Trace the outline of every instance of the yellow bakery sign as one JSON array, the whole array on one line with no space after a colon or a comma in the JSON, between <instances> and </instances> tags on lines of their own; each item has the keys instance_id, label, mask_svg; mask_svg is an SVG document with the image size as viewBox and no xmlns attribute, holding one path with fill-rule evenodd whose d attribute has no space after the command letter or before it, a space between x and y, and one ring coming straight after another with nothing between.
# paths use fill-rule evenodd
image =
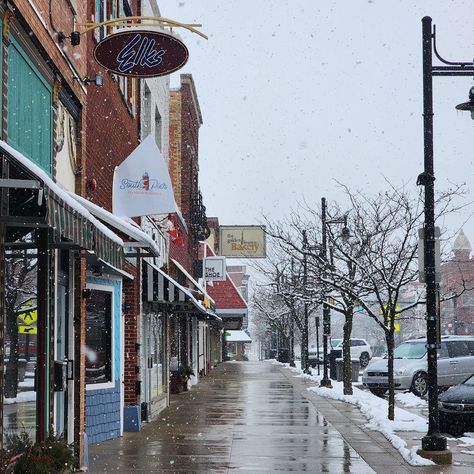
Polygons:
<instances>
[{"instance_id":1,"label":"yellow bakery sign","mask_svg":"<svg viewBox=\"0 0 474 474\"><path fill-rule=\"evenodd\" d=\"M220 235L219 244L220 255L232 258L266 258L266 235L264 226L219 226Z\"/></svg>"}]
</instances>

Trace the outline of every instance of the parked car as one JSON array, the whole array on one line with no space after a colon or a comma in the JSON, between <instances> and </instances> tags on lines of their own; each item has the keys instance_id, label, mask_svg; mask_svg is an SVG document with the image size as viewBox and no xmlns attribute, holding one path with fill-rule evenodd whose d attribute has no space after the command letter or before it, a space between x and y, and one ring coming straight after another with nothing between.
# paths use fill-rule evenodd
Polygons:
<instances>
[{"instance_id":1,"label":"parked car","mask_svg":"<svg viewBox=\"0 0 474 474\"><path fill-rule=\"evenodd\" d=\"M350 351L352 359L359 359L361 367L366 367L368 364L372 356L372 351L370 346L364 339L350 338ZM317 349L314 347L309 350L309 362L314 367L318 363L317 354ZM342 350L343 346L343 339L331 339L330 343L331 349L338 350ZM322 363L323 355L323 347L319 347L319 362Z\"/></svg>"},{"instance_id":2,"label":"parked car","mask_svg":"<svg viewBox=\"0 0 474 474\"><path fill-rule=\"evenodd\" d=\"M439 396L439 410L440 428L441 432L457 436L461 435L466 431L474 431L474 375L472 375L462 383L450 388Z\"/></svg>"},{"instance_id":3,"label":"parked car","mask_svg":"<svg viewBox=\"0 0 474 474\"><path fill-rule=\"evenodd\" d=\"M428 389L427 370L426 338L407 340L394 349L394 385L396 390L410 390L415 394L422 397L426 394ZM438 353L438 387L443 388L458 384L474 373L474 336L442 336L441 343ZM371 362L364 372L362 378L363 384L374 394L381 396L388 390L388 379L387 358Z\"/></svg>"}]
</instances>

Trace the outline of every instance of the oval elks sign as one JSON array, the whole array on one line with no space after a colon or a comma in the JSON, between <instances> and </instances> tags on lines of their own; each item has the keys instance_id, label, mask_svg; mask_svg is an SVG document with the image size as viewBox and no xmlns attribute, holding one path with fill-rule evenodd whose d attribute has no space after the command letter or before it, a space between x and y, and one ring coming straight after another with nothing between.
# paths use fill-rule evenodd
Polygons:
<instances>
[{"instance_id":1,"label":"oval elks sign","mask_svg":"<svg viewBox=\"0 0 474 474\"><path fill-rule=\"evenodd\" d=\"M115 33L105 38L97 44L94 50L94 58L100 65L114 73L119 75L135 77L153 77L167 75L179 69L185 65L189 56L188 48L183 43L173 35L162 32L136 29L132 31L126 31Z\"/></svg>"}]
</instances>

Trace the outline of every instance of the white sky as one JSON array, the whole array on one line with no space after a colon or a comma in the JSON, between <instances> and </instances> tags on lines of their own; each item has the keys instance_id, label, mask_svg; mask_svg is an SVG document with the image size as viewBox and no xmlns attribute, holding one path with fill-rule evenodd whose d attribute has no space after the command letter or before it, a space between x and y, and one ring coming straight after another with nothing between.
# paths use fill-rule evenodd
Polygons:
<instances>
[{"instance_id":1,"label":"white sky","mask_svg":"<svg viewBox=\"0 0 474 474\"><path fill-rule=\"evenodd\" d=\"M208 216L218 216L221 224L252 224L260 222L262 214L281 218L304 197L319 206L321 195L331 200L342 199L334 179L368 190L384 189L383 176L396 183L404 181L415 187L416 178L423 168L421 32L421 17L429 14L437 25L438 49L447 60L468 61L474 59L473 5L472 0L223 0L159 0L162 16L185 22L203 23L202 31L210 36L209 42L184 30L179 32L190 50L190 61L180 72L193 73L204 121L200 133L200 183ZM434 78L435 171L437 188L446 187L449 182L466 182L470 189L474 187L472 143L474 124L468 113L457 112L454 105L467 100L472 78ZM470 214L466 210L462 215L450 220L451 232L457 229ZM474 218L464 228L474 245ZM172 85L178 85L179 72L172 75Z\"/></svg>"}]
</instances>

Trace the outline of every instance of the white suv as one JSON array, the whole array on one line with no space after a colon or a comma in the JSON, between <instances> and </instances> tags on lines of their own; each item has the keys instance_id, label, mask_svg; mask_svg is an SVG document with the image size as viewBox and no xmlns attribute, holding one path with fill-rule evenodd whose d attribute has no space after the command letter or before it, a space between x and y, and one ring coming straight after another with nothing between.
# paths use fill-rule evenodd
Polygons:
<instances>
[{"instance_id":1,"label":"white suv","mask_svg":"<svg viewBox=\"0 0 474 474\"><path fill-rule=\"evenodd\" d=\"M372 351L369 344L363 339L350 338L350 347L351 359L359 359L361 367L365 368L368 364L372 356ZM336 350L343 350L343 339L331 339L331 349ZM316 348L311 348L309 351L309 361L311 365L315 366L317 363L317 352ZM322 362L323 354L323 347L319 347L319 356L320 362Z\"/></svg>"}]
</instances>

